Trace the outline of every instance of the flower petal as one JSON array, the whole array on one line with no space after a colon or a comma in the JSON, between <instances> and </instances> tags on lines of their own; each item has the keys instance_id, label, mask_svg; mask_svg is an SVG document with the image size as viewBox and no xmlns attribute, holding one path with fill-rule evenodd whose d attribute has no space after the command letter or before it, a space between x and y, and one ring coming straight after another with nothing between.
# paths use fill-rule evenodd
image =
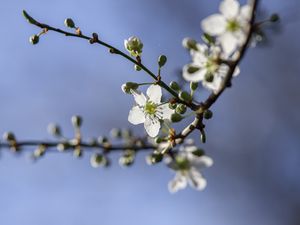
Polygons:
<instances>
[{"instance_id":1,"label":"flower petal","mask_svg":"<svg viewBox=\"0 0 300 225\"><path fill-rule=\"evenodd\" d=\"M211 167L213 164L213 159L208 156L204 155L205 156L197 157L198 156L193 157L192 162L191 162L193 166L197 168L197 169L201 169Z\"/></svg>"},{"instance_id":2,"label":"flower petal","mask_svg":"<svg viewBox=\"0 0 300 225\"><path fill-rule=\"evenodd\" d=\"M215 74L214 79L212 82L208 82L204 80L202 82L203 86L208 89L212 91L216 94L219 90L222 82L223 81L223 77L220 76L220 75L216 75Z\"/></svg>"},{"instance_id":3,"label":"flower petal","mask_svg":"<svg viewBox=\"0 0 300 225\"><path fill-rule=\"evenodd\" d=\"M199 81L203 80L204 77L207 71L205 68L199 68L199 70L193 73L189 73L188 68L191 66L193 66L193 64L188 64L190 65L185 65L183 68L183 78L187 81L195 82L199 82Z\"/></svg>"},{"instance_id":4,"label":"flower petal","mask_svg":"<svg viewBox=\"0 0 300 225\"><path fill-rule=\"evenodd\" d=\"M163 104L165 105L161 105L159 108L160 114L161 119L166 120L164 119L169 120L170 120L171 116L174 112L174 110L169 108L169 105L167 104Z\"/></svg>"},{"instance_id":5,"label":"flower petal","mask_svg":"<svg viewBox=\"0 0 300 225\"><path fill-rule=\"evenodd\" d=\"M156 137L158 135L161 125L160 127L160 122L158 118L154 117L148 117L150 116L146 117L146 119L144 123L144 126L146 131L150 137Z\"/></svg>"},{"instance_id":6,"label":"flower petal","mask_svg":"<svg viewBox=\"0 0 300 225\"><path fill-rule=\"evenodd\" d=\"M131 91L132 94L134 98L136 103L140 106L144 106L145 105L147 100L144 94L137 91Z\"/></svg>"},{"instance_id":7,"label":"flower petal","mask_svg":"<svg viewBox=\"0 0 300 225\"><path fill-rule=\"evenodd\" d=\"M159 104L161 101L162 94L162 90L160 86L158 85L151 85L147 90L147 96L149 97L150 101L155 102L153 103Z\"/></svg>"},{"instance_id":8,"label":"flower petal","mask_svg":"<svg viewBox=\"0 0 300 225\"><path fill-rule=\"evenodd\" d=\"M240 12L240 17L245 20L249 22L251 18L251 9L250 5L245 5L241 7Z\"/></svg>"},{"instance_id":9,"label":"flower petal","mask_svg":"<svg viewBox=\"0 0 300 225\"><path fill-rule=\"evenodd\" d=\"M225 54L226 55L228 56L232 54L236 49L238 45L238 42L236 38L232 33L228 32L226 32L217 39L220 41L223 50Z\"/></svg>"},{"instance_id":10,"label":"flower petal","mask_svg":"<svg viewBox=\"0 0 300 225\"><path fill-rule=\"evenodd\" d=\"M139 106L135 106L130 110L128 118L128 121L131 123L135 125L140 124L145 122L145 115L141 108Z\"/></svg>"},{"instance_id":11,"label":"flower petal","mask_svg":"<svg viewBox=\"0 0 300 225\"><path fill-rule=\"evenodd\" d=\"M240 5L238 1L234 0L223 0L225 1L221 2L219 10L223 14L226 19L232 19L238 16L239 11L240 7Z\"/></svg>"},{"instance_id":12,"label":"flower petal","mask_svg":"<svg viewBox=\"0 0 300 225\"><path fill-rule=\"evenodd\" d=\"M234 74L233 72L233 76L238 76L240 73L240 68L237 66L235 69Z\"/></svg>"},{"instance_id":13,"label":"flower petal","mask_svg":"<svg viewBox=\"0 0 300 225\"><path fill-rule=\"evenodd\" d=\"M205 179L201 174L201 173L194 168L191 168L188 175L188 182L192 188L193 188L200 191L201 190L202 190L206 187L207 183Z\"/></svg>"},{"instance_id":14,"label":"flower petal","mask_svg":"<svg viewBox=\"0 0 300 225\"><path fill-rule=\"evenodd\" d=\"M204 32L208 33L209 35L216 36L221 34L225 32L226 28L226 20L223 15L219 14L213 14L202 21L201 26Z\"/></svg>"},{"instance_id":15,"label":"flower petal","mask_svg":"<svg viewBox=\"0 0 300 225\"><path fill-rule=\"evenodd\" d=\"M178 191L179 190L186 188L187 184L187 180L186 177L185 177L179 173L176 173L176 174L173 180L170 181L168 185L168 188L171 193L174 193Z\"/></svg>"}]
</instances>

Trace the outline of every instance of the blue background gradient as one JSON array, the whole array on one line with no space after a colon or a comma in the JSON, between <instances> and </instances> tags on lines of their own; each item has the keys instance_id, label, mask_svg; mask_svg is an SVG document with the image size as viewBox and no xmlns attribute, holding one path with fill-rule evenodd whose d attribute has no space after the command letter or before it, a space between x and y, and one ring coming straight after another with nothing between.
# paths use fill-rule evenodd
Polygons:
<instances>
[{"instance_id":1,"label":"blue background gradient","mask_svg":"<svg viewBox=\"0 0 300 225\"><path fill-rule=\"evenodd\" d=\"M280 29L269 30L269 41L267 45L256 49L250 49L241 66L241 75L234 80L232 89L228 90L213 107L215 117L207 123L208 142L204 147L215 162L214 166L204 172L208 182L207 190L200 192L188 189L171 196L167 189L167 183L174 175L162 165L150 167L144 163L145 154L138 155L136 164L129 170L118 167L116 154L113 166L109 169L94 169L89 166L89 156L78 161L68 154L50 154L36 164L31 164L25 154L19 157L14 156L6 151L2 151L0 163L0 225L80 225L84 224L177 225L219 224L242 225L300 225L300 182L299 178L300 164L300 89L299 0L264 0L261 6L261 13L279 12L282 18ZM158 54L167 54L169 61L163 72L163 79L168 82L177 78L179 69L189 61L189 56L181 46L182 39L187 36L200 40L200 21L207 16L218 11L219 0L53 0L49 1L33 0L0 0L0 25L1 29L0 44L0 133L9 130L15 131L17 136L23 139L49 139L45 128L49 122L57 122L63 126L66 135L72 136L72 128L69 121L72 114L80 114L85 118L83 130L87 137L108 133L111 127L131 127L126 118L133 102L131 97L122 93L119 86L126 81L151 81L143 72L135 72L131 64L118 56L109 54L102 46L93 46L82 40L69 38L50 32L42 38L37 46L29 45L28 37L40 31L26 22L21 15L22 9L27 9L29 13L43 22L62 27L65 17L72 17L87 35L97 31L100 38L122 49L124 39L132 35L138 35L144 42L144 63L155 71ZM200 91L199 98L205 98L206 92ZM137 126L136 132L143 131L142 126Z\"/></svg>"}]
</instances>

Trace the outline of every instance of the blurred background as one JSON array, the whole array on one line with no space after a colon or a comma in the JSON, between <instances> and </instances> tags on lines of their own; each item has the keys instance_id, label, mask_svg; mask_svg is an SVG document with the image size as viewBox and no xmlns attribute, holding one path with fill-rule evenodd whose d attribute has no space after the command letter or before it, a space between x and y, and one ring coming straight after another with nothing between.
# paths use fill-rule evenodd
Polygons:
<instances>
[{"instance_id":1,"label":"blurred background","mask_svg":"<svg viewBox=\"0 0 300 225\"><path fill-rule=\"evenodd\" d=\"M208 182L206 190L202 192L187 189L173 195L168 192L167 184L174 174L162 165L150 167L145 164L145 154L138 155L135 165L129 169L119 167L116 154L111 169L94 169L90 167L88 155L79 161L68 154L50 154L35 164L30 163L26 154L18 157L1 150L0 169L0 224L11 225L46 225L59 224L70 225L123 224L164 225L201 224L218 225L222 224L239 225L300 225L300 119L299 115L300 105L300 52L299 37L300 33L299 0L263 0L261 6L261 13L267 15L277 11L281 16L281 26L269 31L269 41L263 46L249 51L241 66L241 75L234 80L233 88L227 91L213 107L214 118L207 123L208 142L204 147L215 162L214 166L204 172ZM66 135L73 136L70 117L76 113L84 117L83 131L86 137L107 134L112 127L132 127L127 120L128 113L133 103L132 97L121 93L120 85L127 81L151 81L144 72L135 72L131 64L118 56L109 54L105 48L89 44L83 40L69 38L50 32L40 40L39 45L33 46L27 41L31 35L41 31L26 22L20 13L25 8L31 15L48 24L64 28L64 19L71 16L85 34L98 33L101 39L123 49L123 40L132 35L138 35L144 42L144 63L155 71L157 55L166 54L169 60L163 71L163 79L168 82L178 79L180 68L191 60L181 45L182 39L187 36L200 40L200 20L218 11L219 0L76 0L53 0L49 1L31 0L1 0L0 25L1 29L0 44L0 133L12 129L20 139L50 139L46 132L48 122L56 122L62 125ZM143 132L142 126L134 127L136 133ZM203 98L208 93L201 91L198 98Z\"/></svg>"}]
</instances>

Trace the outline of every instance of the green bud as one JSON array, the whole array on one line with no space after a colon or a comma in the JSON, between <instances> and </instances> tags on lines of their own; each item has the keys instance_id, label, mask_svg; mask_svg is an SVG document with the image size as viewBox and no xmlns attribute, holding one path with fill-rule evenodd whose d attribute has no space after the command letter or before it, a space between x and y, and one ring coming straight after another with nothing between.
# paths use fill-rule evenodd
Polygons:
<instances>
[{"instance_id":1,"label":"green bud","mask_svg":"<svg viewBox=\"0 0 300 225\"><path fill-rule=\"evenodd\" d=\"M199 149L195 150L191 153L194 155L198 157L200 157L204 155L205 155L205 153L203 149Z\"/></svg>"},{"instance_id":2,"label":"green bud","mask_svg":"<svg viewBox=\"0 0 300 225\"><path fill-rule=\"evenodd\" d=\"M66 27L73 28L75 28L75 24L73 20L70 18L66 18L68 19L65 19L64 23Z\"/></svg>"},{"instance_id":3,"label":"green bud","mask_svg":"<svg viewBox=\"0 0 300 225\"><path fill-rule=\"evenodd\" d=\"M210 73L206 73L204 77L205 81L209 82L209 83L213 82L214 78L214 75Z\"/></svg>"},{"instance_id":4,"label":"green bud","mask_svg":"<svg viewBox=\"0 0 300 225\"><path fill-rule=\"evenodd\" d=\"M16 140L15 135L11 132L5 132L3 135L3 139L7 141L15 141Z\"/></svg>"},{"instance_id":5,"label":"green bud","mask_svg":"<svg viewBox=\"0 0 300 225\"><path fill-rule=\"evenodd\" d=\"M39 40L39 36L37 35L32 35L29 40L31 44L35 45L38 44Z\"/></svg>"},{"instance_id":6,"label":"green bud","mask_svg":"<svg viewBox=\"0 0 300 225\"><path fill-rule=\"evenodd\" d=\"M110 133L113 138L121 138L122 137L122 133L121 129L115 128L113 128L110 132Z\"/></svg>"},{"instance_id":7,"label":"green bud","mask_svg":"<svg viewBox=\"0 0 300 225\"><path fill-rule=\"evenodd\" d=\"M169 103L169 108L174 110L175 108L176 110L177 104L177 103Z\"/></svg>"},{"instance_id":8,"label":"green bud","mask_svg":"<svg viewBox=\"0 0 300 225\"><path fill-rule=\"evenodd\" d=\"M193 66L189 66L187 70L187 72L191 74L196 72L199 71L200 68L198 67Z\"/></svg>"},{"instance_id":9,"label":"green bud","mask_svg":"<svg viewBox=\"0 0 300 225\"><path fill-rule=\"evenodd\" d=\"M143 44L139 38L135 36L133 36L124 41L124 45L126 49L132 56L136 57L141 55L143 47Z\"/></svg>"},{"instance_id":10,"label":"green bud","mask_svg":"<svg viewBox=\"0 0 300 225\"><path fill-rule=\"evenodd\" d=\"M162 154L158 152L155 152L153 153L147 157L147 162L150 166L151 165L161 162L163 159L163 154Z\"/></svg>"},{"instance_id":11,"label":"green bud","mask_svg":"<svg viewBox=\"0 0 300 225\"><path fill-rule=\"evenodd\" d=\"M81 127L82 123L82 118L79 116L72 116L71 121L74 127L77 128Z\"/></svg>"},{"instance_id":12,"label":"green bud","mask_svg":"<svg viewBox=\"0 0 300 225\"><path fill-rule=\"evenodd\" d=\"M179 97L182 101L191 102L192 100L192 96L188 93L184 91L180 91L182 92L179 92Z\"/></svg>"},{"instance_id":13,"label":"green bud","mask_svg":"<svg viewBox=\"0 0 300 225\"><path fill-rule=\"evenodd\" d=\"M208 109L209 110L205 110L203 115L206 120L207 118L207 120L212 118L213 116L213 112L212 111Z\"/></svg>"},{"instance_id":14,"label":"green bud","mask_svg":"<svg viewBox=\"0 0 300 225\"><path fill-rule=\"evenodd\" d=\"M78 158L82 157L83 153L82 149L80 147L76 147L73 152L73 156L77 158Z\"/></svg>"},{"instance_id":15,"label":"green bud","mask_svg":"<svg viewBox=\"0 0 300 225\"><path fill-rule=\"evenodd\" d=\"M93 154L90 159L90 163L92 167L97 168L104 164L106 160L105 161L105 157L101 154L97 153L95 154Z\"/></svg>"},{"instance_id":16,"label":"green bud","mask_svg":"<svg viewBox=\"0 0 300 225\"><path fill-rule=\"evenodd\" d=\"M195 91L198 87L198 83L196 82L190 82L190 87L191 91Z\"/></svg>"},{"instance_id":17,"label":"green bud","mask_svg":"<svg viewBox=\"0 0 300 225\"><path fill-rule=\"evenodd\" d=\"M56 124L51 123L51 124L48 125L47 130L49 134L54 136L59 137L61 136L61 131L60 127Z\"/></svg>"},{"instance_id":18,"label":"green bud","mask_svg":"<svg viewBox=\"0 0 300 225\"><path fill-rule=\"evenodd\" d=\"M98 136L98 141L101 145L102 144L108 143L108 139L106 137L102 136L101 136L99 138Z\"/></svg>"},{"instance_id":19,"label":"green bud","mask_svg":"<svg viewBox=\"0 0 300 225\"><path fill-rule=\"evenodd\" d=\"M123 129L122 131L121 129L121 134L122 138L126 139L130 139L128 138L132 137L132 131L129 129Z\"/></svg>"},{"instance_id":20,"label":"green bud","mask_svg":"<svg viewBox=\"0 0 300 225\"><path fill-rule=\"evenodd\" d=\"M123 153L125 154L121 157L120 156L119 163L122 166L131 166L134 162L135 156L135 152L132 150L127 150Z\"/></svg>"},{"instance_id":21,"label":"green bud","mask_svg":"<svg viewBox=\"0 0 300 225\"><path fill-rule=\"evenodd\" d=\"M190 50L192 49L197 51L198 50L197 46L197 42L194 40L190 38L184 38L182 42L183 47L189 50Z\"/></svg>"},{"instance_id":22,"label":"green bud","mask_svg":"<svg viewBox=\"0 0 300 225\"><path fill-rule=\"evenodd\" d=\"M204 33L202 37L202 40L206 43L210 45L214 45L215 43L215 38L210 35L206 33Z\"/></svg>"},{"instance_id":23,"label":"green bud","mask_svg":"<svg viewBox=\"0 0 300 225\"><path fill-rule=\"evenodd\" d=\"M132 82L128 82L124 84L121 86L122 91L127 94L131 94L131 91L135 91L139 86L139 84Z\"/></svg>"},{"instance_id":24,"label":"green bud","mask_svg":"<svg viewBox=\"0 0 300 225\"><path fill-rule=\"evenodd\" d=\"M187 110L187 107L183 104L178 104L178 106L176 108L176 112L180 114L184 114Z\"/></svg>"},{"instance_id":25,"label":"green bud","mask_svg":"<svg viewBox=\"0 0 300 225\"><path fill-rule=\"evenodd\" d=\"M173 90L178 91L180 90L180 87L178 83L174 81L173 80L170 84L170 86Z\"/></svg>"},{"instance_id":26,"label":"green bud","mask_svg":"<svg viewBox=\"0 0 300 225\"><path fill-rule=\"evenodd\" d=\"M134 65L134 69L137 71L141 71L142 69L140 66L136 65Z\"/></svg>"},{"instance_id":27,"label":"green bud","mask_svg":"<svg viewBox=\"0 0 300 225\"><path fill-rule=\"evenodd\" d=\"M183 118L180 114L176 113L175 113L171 115L171 120L173 123L180 122Z\"/></svg>"},{"instance_id":28,"label":"green bud","mask_svg":"<svg viewBox=\"0 0 300 225\"><path fill-rule=\"evenodd\" d=\"M273 23L278 22L280 21L280 18L278 14L275 13L271 15L270 18L270 22L275 22Z\"/></svg>"},{"instance_id":29,"label":"green bud","mask_svg":"<svg viewBox=\"0 0 300 225\"><path fill-rule=\"evenodd\" d=\"M68 149L69 147L70 149L70 145L67 143L59 143L57 146L58 151L62 152Z\"/></svg>"},{"instance_id":30,"label":"green bud","mask_svg":"<svg viewBox=\"0 0 300 225\"><path fill-rule=\"evenodd\" d=\"M167 57L165 55L161 55L160 57L159 55L158 62L160 68L164 66L165 65L167 61Z\"/></svg>"}]
</instances>

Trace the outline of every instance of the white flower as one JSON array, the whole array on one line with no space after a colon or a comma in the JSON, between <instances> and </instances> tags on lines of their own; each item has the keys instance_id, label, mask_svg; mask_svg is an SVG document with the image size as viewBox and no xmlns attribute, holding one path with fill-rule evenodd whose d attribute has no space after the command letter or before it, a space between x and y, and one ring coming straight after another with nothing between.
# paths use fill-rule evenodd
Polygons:
<instances>
[{"instance_id":1,"label":"white flower","mask_svg":"<svg viewBox=\"0 0 300 225\"><path fill-rule=\"evenodd\" d=\"M169 108L168 104L161 104L162 90L159 85L151 85L147 90L147 97L142 93L136 91L132 91L136 104L129 112L128 121L135 125L139 124L144 123L145 129L150 137L155 137L158 135L161 125L161 121L166 119L169 120L171 116L175 111Z\"/></svg>"},{"instance_id":2,"label":"white flower","mask_svg":"<svg viewBox=\"0 0 300 225\"><path fill-rule=\"evenodd\" d=\"M176 175L175 175L174 179L169 182L168 186L170 193L174 193L182 189L186 188L187 184L188 184L193 188L197 190L202 190L206 187L207 183L205 179L200 172L201 169L213 166L213 161L210 157L203 155L197 155L198 150L196 146L192 145L190 146L182 146L178 154L174 159L168 162L169 167L176 171Z\"/></svg>"},{"instance_id":3,"label":"white flower","mask_svg":"<svg viewBox=\"0 0 300 225\"><path fill-rule=\"evenodd\" d=\"M124 45L126 49L132 56L136 57L141 55L143 47L143 43L142 42L138 37L134 36L131 37L126 40L124 40Z\"/></svg>"},{"instance_id":4,"label":"white flower","mask_svg":"<svg viewBox=\"0 0 300 225\"><path fill-rule=\"evenodd\" d=\"M249 25L251 13L251 8L248 4L241 7L237 0L223 0L220 5L219 9L222 14L214 14L208 17L202 21L201 25L203 30L210 35L217 36L217 41L220 43L225 54L229 56L239 47L243 45L246 39L248 30L249 30Z\"/></svg>"},{"instance_id":5,"label":"white flower","mask_svg":"<svg viewBox=\"0 0 300 225\"><path fill-rule=\"evenodd\" d=\"M219 90L223 80L229 69L229 67L225 64L220 63L220 59L222 56L220 47L214 46L209 47L204 44L197 44L197 50L192 49L190 51L192 59L192 63L184 66L183 71L183 75L184 79L190 82L197 82L202 81L202 85L206 88L213 91L215 94ZM234 76L239 75L239 70L238 67L235 71Z\"/></svg>"}]
</instances>

